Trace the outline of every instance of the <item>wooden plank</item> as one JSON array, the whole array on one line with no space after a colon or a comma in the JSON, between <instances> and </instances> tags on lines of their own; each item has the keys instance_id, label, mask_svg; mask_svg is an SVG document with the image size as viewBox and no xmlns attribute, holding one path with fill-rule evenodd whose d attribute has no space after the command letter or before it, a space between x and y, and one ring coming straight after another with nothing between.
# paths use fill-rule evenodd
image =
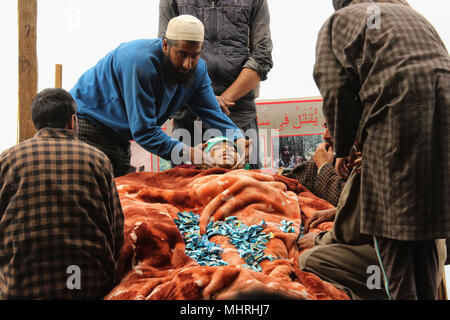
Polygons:
<instances>
[{"instance_id":1,"label":"wooden plank","mask_svg":"<svg viewBox=\"0 0 450 320\"><path fill-rule=\"evenodd\" d=\"M30 111L32 100L37 93L38 75L36 42L37 36L37 0L18 0L18 25L19 53L18 62L19 84L18 93L19 97L18 124L18 142L21 142L34 136L36 130L31 119Z\"/></svg>"},{"instance_id":2,"label":"wooden plank","mask_svg":"<svg viewBox=\"0 0 450 320\"><path fill-rule=\"evenodd\" d=\"M443 278L439 286L438 287L438 300L448 300L447 289L446 282L445 269L444 271Z\"/></svg>"},{"instance_id":3,"label":"wooden plank","mask_svg":"<svg viewBox=\"0 0 450 320\"><path fill-rule=\"evenodd\" d=\"M56 64L55 67L55 88L62 88L62 65L60 64Z\"/></svg>"}]
</instances>

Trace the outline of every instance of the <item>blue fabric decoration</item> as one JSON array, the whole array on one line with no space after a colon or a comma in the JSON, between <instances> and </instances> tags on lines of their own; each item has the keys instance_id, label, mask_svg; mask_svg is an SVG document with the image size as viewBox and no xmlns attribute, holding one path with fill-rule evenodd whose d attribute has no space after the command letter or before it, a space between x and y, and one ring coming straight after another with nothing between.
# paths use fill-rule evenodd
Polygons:
<instances>
[{"instance_id":1,"label":"blue fabric decoration","mask_svg":"<svg viewBox=\"0 0 450 320\"><path fill-rule=\"evenodd\" d=\"M223 249L217 244L208 240L215 235L226 236L230 242L236 247L237 251L246 263L241 265L255 271L262 272L260 262L266 259L273 261L276 259L271 255L265 255L264 251L269 240L273 238L273 234L262 232L267 225L263 219L259 225L248 226L241 222L234 216L227 217L224 221L215 221L211 220L208 224L204 235L200 235L199 220L199 215L192 212L178 212L179 219L174 220L186 243L186 254L195 260L201 265L214 266L227 265L228 263L222 260ZM287 229L291 224L286 224Z\"/></svg>"}]
</instances>

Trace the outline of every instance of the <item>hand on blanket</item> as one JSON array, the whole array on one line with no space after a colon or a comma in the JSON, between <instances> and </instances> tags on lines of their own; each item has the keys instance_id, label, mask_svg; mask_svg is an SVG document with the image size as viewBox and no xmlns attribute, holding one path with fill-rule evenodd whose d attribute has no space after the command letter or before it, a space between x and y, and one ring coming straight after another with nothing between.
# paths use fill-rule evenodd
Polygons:
<instances>
[{"instance_id":1,"label":"hand on blanket","mask_svg":"<svg viewBox=\"0 0 450 320\"><path fill-rule=\"evenodd\" d=\"M326 222L330 222L334 221L335 216L336 212L336 207L328 209L313 212L306 222L305 223L305 232L308 232L310 228L314 228L321 223Z\"/></svg>"},{"instance_id":2,"label":"hand on blanket","mask_svg":"<svg viewBox=\"0 0 450 320\"><path fill-rule=\"evenodd\" d=\"M297 244L300 251L302 250L311 248L315 246L315 239L318 233L314 232L311 232L307 233L301 238L297 240Z\"/></svg>"}]
</instances>

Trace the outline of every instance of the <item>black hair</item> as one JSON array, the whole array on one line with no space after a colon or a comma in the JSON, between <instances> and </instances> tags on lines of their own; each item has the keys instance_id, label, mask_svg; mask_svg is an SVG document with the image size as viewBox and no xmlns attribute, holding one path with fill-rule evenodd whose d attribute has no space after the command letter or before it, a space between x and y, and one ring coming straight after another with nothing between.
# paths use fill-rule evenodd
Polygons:
<instances>
[{"instance_id":1,"label":"black hair","mask_svg":"<svg viewBox=\"0 0 450 320\"><path fill-rule=\"evenodd\" d=\"M77 109L76 103L70 93L63 89L57 88L48 88L38 93L33 99L31 109L31 118L37 130L47 127L54 128L65 128L70 122Z\"/></svg>"},{"instance_id":2,"label":"black hair","mask_svg":"<svg viewBox=\"0 0 450 320\"><path fill-rule=\"evenodd\" d=\"M166 37L166 39L167 43L169 48L176 47L178 44L178 40L167 39Z\"/></svg>"}]
</instances>

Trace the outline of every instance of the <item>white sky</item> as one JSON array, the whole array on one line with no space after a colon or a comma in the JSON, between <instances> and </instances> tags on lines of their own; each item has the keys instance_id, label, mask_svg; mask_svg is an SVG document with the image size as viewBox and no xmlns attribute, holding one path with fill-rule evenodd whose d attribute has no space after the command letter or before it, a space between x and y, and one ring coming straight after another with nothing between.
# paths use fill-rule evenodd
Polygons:
<instances>
[{"instance_id":1,"label":"white sky","mask_svg":"<svg viewBox=\"0 0 450 320\"><path fill-rule=\"evenodd\" d=\"M54 64L63 64L63 88L70 90L80 75L108 52L122 42L140 38L153 38L157 36L159 0L38 0L38 36L39 90L54 86ZM332 0L301 1L297 0L268 0L271 16L271 28L274 47L273 54L274 66L265 82L261 86L260 99L311 97L319 95L312 76L316 37L323 22L333 13ZM0 27L2 31L1 87L2 111L0 118L0 152L16 143L17 115L17 0L0 1ZM433 24L449 48L450 42L450 22L447 15L450 10L450 1L438 0L409 0L410 4Z\"/></svg>"}]
</instances>

